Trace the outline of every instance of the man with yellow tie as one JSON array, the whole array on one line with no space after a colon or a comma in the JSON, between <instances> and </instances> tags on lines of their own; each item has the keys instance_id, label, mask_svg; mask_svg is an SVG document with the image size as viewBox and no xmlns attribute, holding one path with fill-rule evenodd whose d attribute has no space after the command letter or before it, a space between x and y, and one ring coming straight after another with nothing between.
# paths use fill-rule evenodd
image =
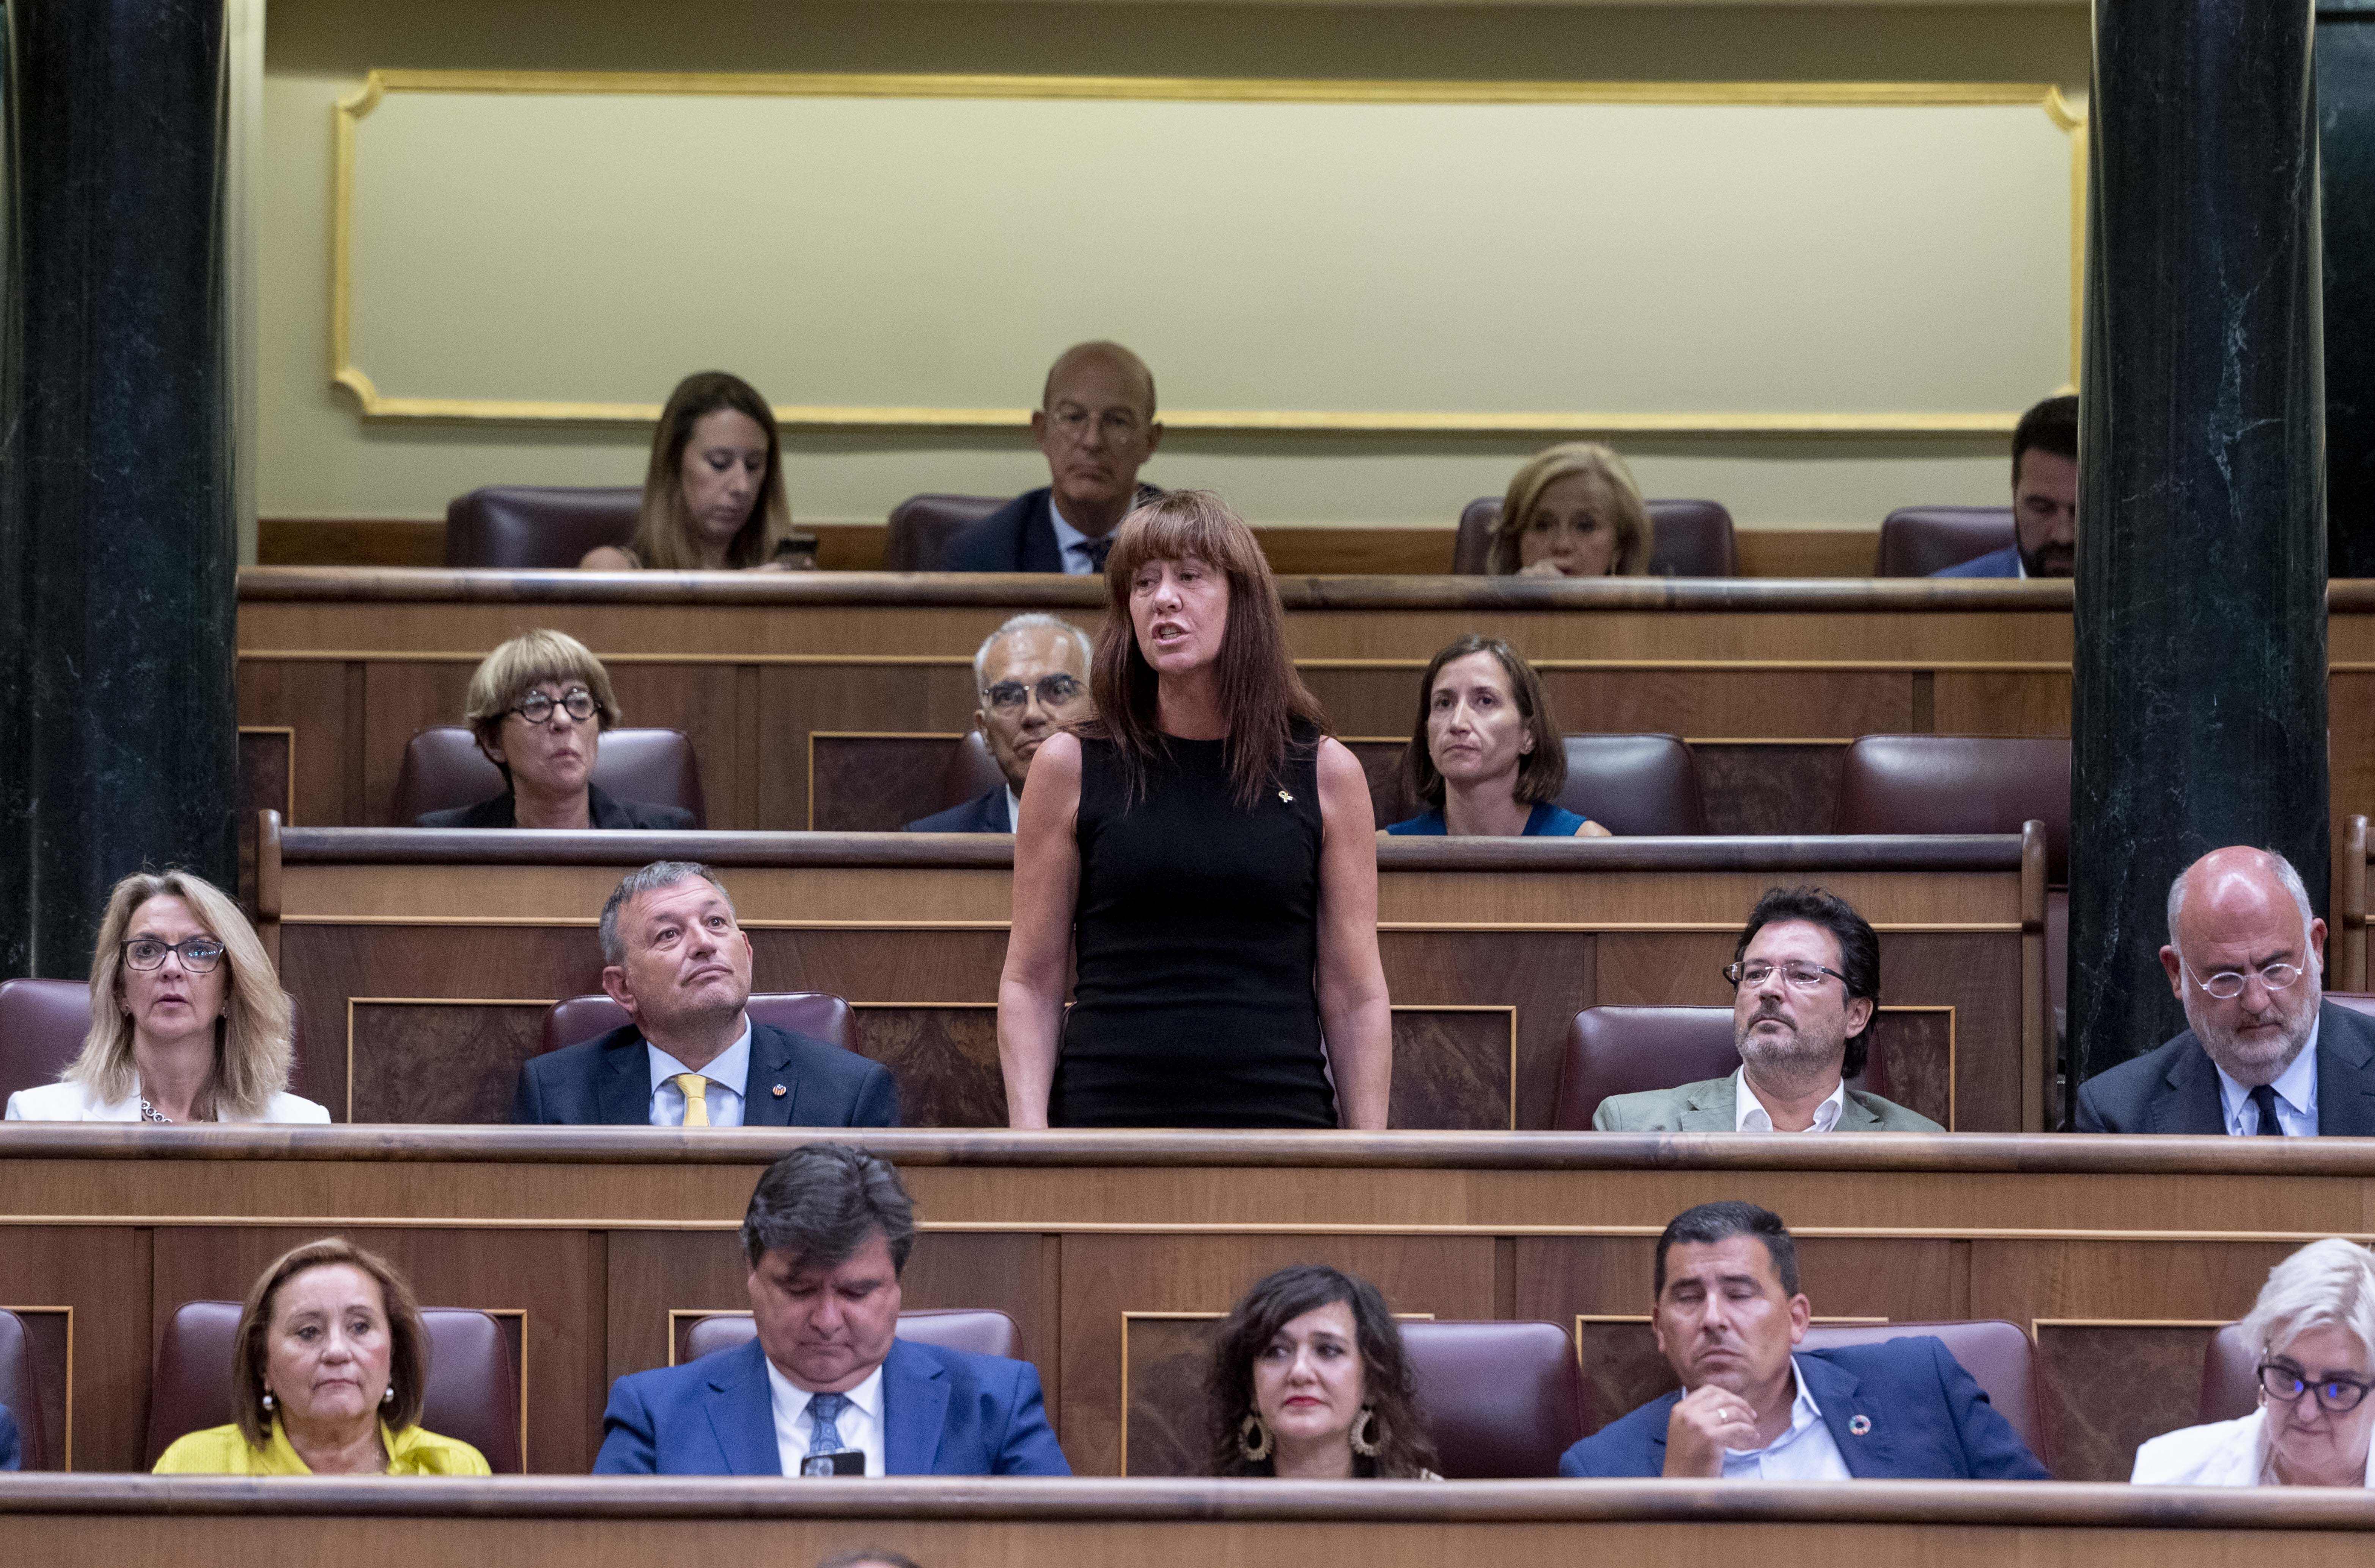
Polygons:
<instances>
[{"instance_id":1,"label":"man with yellow tie","mask_svg":"<svg viewBox=\"0 0 2375 1568\"><path fill-rule=\"evenodd\" d=\"M530 1058L522 1067L514 1095L514 1123L681 1126L897 1126L897 1086L884 1067L821 1040L751 1020L745 1010L751 988L752 950L725 889L710 867L691 862L656 862L627 875L607 901L599 924L604 990L632 1020L596 1039Z\"/></svg>"}]
</instances>

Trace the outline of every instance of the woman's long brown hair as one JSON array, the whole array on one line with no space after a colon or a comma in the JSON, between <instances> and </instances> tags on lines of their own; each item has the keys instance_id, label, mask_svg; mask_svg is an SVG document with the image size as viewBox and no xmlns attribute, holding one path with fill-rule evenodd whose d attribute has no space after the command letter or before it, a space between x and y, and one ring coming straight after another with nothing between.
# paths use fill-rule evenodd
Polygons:
<instances>
[{"instance_id":1,"label":"woman's long brown hair","mask_svg":"<svg viewBox=\"0 0 2375 1568\"><path fill-rule=\"evenodd\" d=\"M1096 642L1091 681L1099 716L1091 731L1114 742L1129 799L1140 798L1150 769L1169 749L1159 725L1158 678L1138 646L1130 607L1130 586L1139 569L1150 561L1198 560L1226 574L1229 589L1228 619L1216 667L1221 710L1228 724L1225 751L1237 804L1247 808L1277 779L1291 749L1296 723L1327 729L1322 707L1302 681L1286 649L1282 607L1268 562L1249 528L1215 493L1201 490L1172 491L1132 511L1118 526L1105 567L1110 606Z\"/></svg>"}]
</instances>

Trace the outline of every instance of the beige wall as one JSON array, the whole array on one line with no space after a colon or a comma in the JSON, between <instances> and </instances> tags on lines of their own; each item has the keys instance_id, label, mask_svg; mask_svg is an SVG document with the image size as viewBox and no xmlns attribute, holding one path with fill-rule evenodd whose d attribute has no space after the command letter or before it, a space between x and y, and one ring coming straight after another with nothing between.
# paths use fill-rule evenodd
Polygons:
<instances>
[{"instance_id":1,"label":"beige wall","mask_svg":"<svg viewBox=\"0 0 2375 1568\"><path fill-rule=\"evenodd\" d=\"M265 516L431 517L458 491L489 482L632 483L641 475L645 432L632 427L366 420L329 380L328 316L333 106L371 67L962 72L1445 79L1897 80L2056 83L2082 94L2086 55L2085 11L2062 6L1423 8L869 4L851 6L576 4L559 20L554 6L434 0L396 8L350 0L271 0L256 217L260 239L258 508ZM1218 487L1257 521L1445 525L1469 497L1498 490L1532 438L1214 435L1178 431L1147 472L1150 479ZM1651 494L1717 496L1748 526L1871 526L1888 507L1917 501L1997 501L2004 489L2001 440L1655 438L1623 442ZM797 513L816 522L871 521L915 490L1008 491L1039 482L1043 470L1018 435L919 433L804 434L793 440L789 471ZM1118 221L1160 219L1163 193L1112 180L1084 195L1111 201ZM1741 242L1805 253L1821 235L1757 232ZM1786 385L1790 367L1767 360L1743 367L1744 382ZM1040 367L1022 366L1010 404L1034 395ZM1995 395L1947 406L2001 407Z\"/></svg>"}]
</instances>

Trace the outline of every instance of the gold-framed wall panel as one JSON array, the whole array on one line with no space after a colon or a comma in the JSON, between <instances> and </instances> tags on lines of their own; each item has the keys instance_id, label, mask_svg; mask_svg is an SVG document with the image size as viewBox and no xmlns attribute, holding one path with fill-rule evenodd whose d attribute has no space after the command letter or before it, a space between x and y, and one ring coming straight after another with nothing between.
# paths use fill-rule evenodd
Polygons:
<instances>
[{"instance_id":1,"label":"gold-framed wall panel","mask_svg":"<svg viewBox=\"0 0 2375 1568\"><path fill-rule=\"evenodd\" d=\"M703 95L908 99L1098 100L1199 102L1897 107L2037 107L2067 137L2071 193L2069 370L2074 388L2080 370L2087 167L2085 117L2054 84L1902 82L1613 82L1394 80L833 73L662 73L377 69L337 104L334 114L330 380L354 395L363 417L472 422L652 424L661 412L658 404L388 395L352 357L356 132L389 92ZM1164 423L1173 430L1232 435L1319 432L1477 438L1613 436L1834 440L1986 438L2011 435L2022 411L1851 413L1207 409L1168 409ZM1017 430L1029 428L1029 408L786 404L774 411L786 430Z\"/></svg>"}]
</instances>

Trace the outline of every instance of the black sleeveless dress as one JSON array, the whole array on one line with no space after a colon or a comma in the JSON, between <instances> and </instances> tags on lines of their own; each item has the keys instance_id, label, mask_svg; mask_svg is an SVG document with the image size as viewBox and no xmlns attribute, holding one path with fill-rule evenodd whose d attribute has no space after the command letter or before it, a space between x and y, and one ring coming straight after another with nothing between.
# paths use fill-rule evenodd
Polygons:
<instances>
[{"instance_id":1,"label":"black sleeveless dress","mask_svg":"<svg viewBox=\"0 0 2375 1568\"><path fill-rule=\"evenodd\" d=\"M1318 732L1299 726L1279 777L1248 811L1235 804L1223 741L1169 740L1169 759L1157 759L1141 798L1130 803L1113 743L1084 737L1076 835L1081 863L1075 925L1076 1000L1067 1021L1051 1097L1052 1126L1333 1127L1339 1120L1326 1069L1314 979L1322 829L1316 761Z\"/></svg>"}]
</instances>

